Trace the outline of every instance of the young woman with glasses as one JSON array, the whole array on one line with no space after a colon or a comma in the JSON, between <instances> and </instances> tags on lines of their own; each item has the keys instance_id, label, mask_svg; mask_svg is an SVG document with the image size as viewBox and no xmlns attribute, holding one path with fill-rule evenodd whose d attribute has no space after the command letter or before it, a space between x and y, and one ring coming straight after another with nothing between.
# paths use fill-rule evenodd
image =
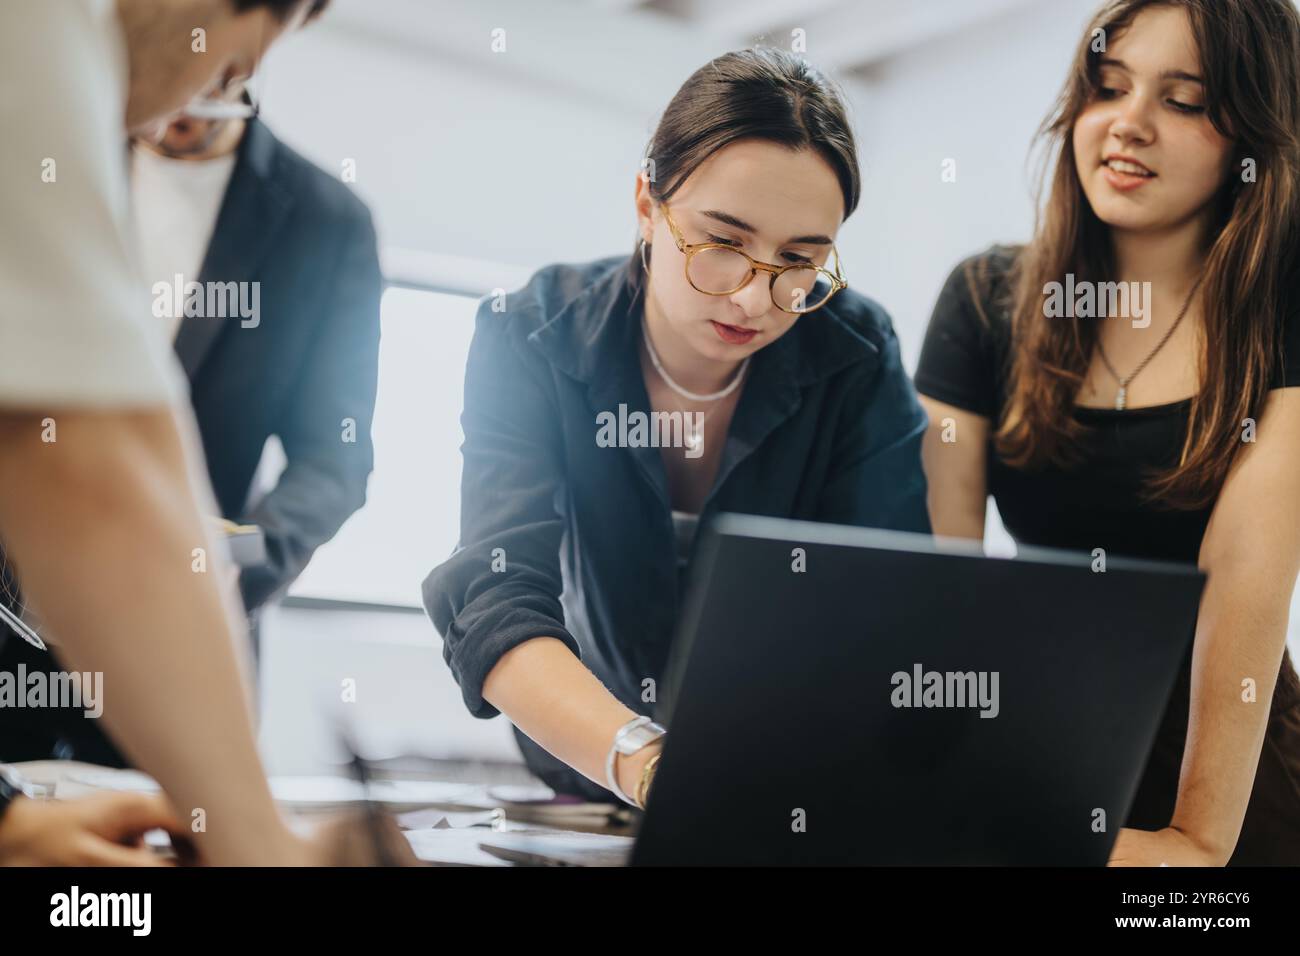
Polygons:
<instances>
[{"instance_id":1,"label":"young woman with glasses","mask_svg":"<svg viewBox=\"0 0 1300 956\"><path fill-rule=\"evenodd\" d=\"M1286 652L1287 611L1300 564L1300 311L1295 264L1300 193L1300 19L1291 0L1110 0L1080 40L1071 74L1046 130L1056 163L1035 237L1023 248L996 247L955 270L935 307L916 378L932 423L924 448L936 533L981 538L988 493L1015 539L1034 545L1198 563L1208 578L1195 631L1128 816L1112 851L1112 864L1300 864L1300 682ZM1095 318L1102 283L1117 283L1146 300ZM1075 308L1059 309L1062 288L1076 289Z\"/></svg>"},{"instance_id":2,"label":"young woman with glasses","mask_svg":"<svg viewBox=\"0 0 1300 956\"><path fill-rule=\"evenodd\" d=\"M649 722L682 594L682 573L699 520L723 511L929 532L919 446L926 422L904 371L889 318L878 305L848 289L835 249L836 231L858 202L860 183L855 146L841 100L825 78L800 58L769 49L722 55L689 78L670 103L649 146L634 198L641 237L636 252L583 266L548 266L502 305L489 299L479 312L466 373L460 547L424 583L425 605L445 640L444 653L472 714L509 716L529 766L558 792L643 804L657 758L662 729Z\"/></svg>"}]
</instances>

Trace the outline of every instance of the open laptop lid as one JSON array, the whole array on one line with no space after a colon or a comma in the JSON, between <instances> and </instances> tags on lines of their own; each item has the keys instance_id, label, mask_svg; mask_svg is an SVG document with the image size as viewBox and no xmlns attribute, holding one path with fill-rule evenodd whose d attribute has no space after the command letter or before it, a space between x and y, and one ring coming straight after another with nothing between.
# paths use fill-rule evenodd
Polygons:
<instances>
[{"instance_id":1,"label":"open laptop lid","mask_svg":"<svg viewBox=\"0 0 1300 956\"><path fill-rule=\"evenodd\" d=\"M1024 548L1016 558L986 558L977 545L910 534L725 514L706 531L691 568L691 585L656 715L671 727L634 863L1104 863L1131 801L1168 695L1191 638L1204 577L1192 566L1109 557L1102 570L1091 554Z\"/></svg>"}]
</instances>

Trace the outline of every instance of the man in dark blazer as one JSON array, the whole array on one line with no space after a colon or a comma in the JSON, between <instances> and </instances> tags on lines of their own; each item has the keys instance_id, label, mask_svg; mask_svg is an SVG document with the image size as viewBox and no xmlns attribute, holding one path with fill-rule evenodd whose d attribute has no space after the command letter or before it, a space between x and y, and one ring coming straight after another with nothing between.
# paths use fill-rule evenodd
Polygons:
<instances>
[{"instance_id":1,"label":"man in dark blazer","mask_svg":"<svg viewBox=\"0 0 1300 956\"><path fill-rule=\"evenodd\" d=\"M277 139L257 117L248 95L231 94L231 114L214 119L187 117L174 121L158 145L134 144L132 159L132 201L146 283L154 291L154 316L168 326L187 379L211 482L223 518L264 529L266 562L242 570L238 586L249 614L288 588L314 554L364 502L374 456L370 432L376 393L382 281L370 212L342 181L311 164ZM6 761L59 756L112 765L124 763L113 747L80 709L45 708L7 713L0 739ZM0 627L0 670L55 671L57 661ZM252 484L267 443L273 435L281 443L287 463L273 488L261 498ZM212 303L231 306L214 316Z\"/></svg>"},{"instance_id":2,"label":"man in dark blazer","mask_svg":"<svg viewBox=\"0 0 1300 956\"><path fill-rule=\"evenodd\" d=\"M232 171L199 272L199 284L259 283L257 316L180 316L173 345L188 378L211 481L224 518L260 526L265 533L267 562L241 572L240 591L250 612L289 587L313 555L363 503L374 458L370 432L376 392L382 282L370 212L344 183L300 157L255 117L242 125ZM143 163L190 164L179 147L195 141L194 120L174 122L153 156L142 153L151 148L137 143L132 169L139 175ZM278 437L288 463L273 489L259 500L250 500L253 478L269 437ZM146 217L140 191L148 186L138 175L133 184L137 223ZM170 239L164 222L153 241L164 248ZM146 275L150 283L169 282L172 275ZM142 243L150 239L142 225Z\"/></svg>"}]
</instances>

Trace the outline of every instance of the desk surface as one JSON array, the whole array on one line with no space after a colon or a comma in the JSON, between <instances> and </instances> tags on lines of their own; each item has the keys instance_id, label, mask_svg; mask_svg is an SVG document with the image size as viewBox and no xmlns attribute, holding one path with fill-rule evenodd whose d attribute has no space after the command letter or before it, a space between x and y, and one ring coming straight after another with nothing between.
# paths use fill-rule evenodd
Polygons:
<instances>
[{"instance_id":1,"label":"desk surface","mask_svg":"<svg viewBox=\"0 0 1300 956\"><path fill-rule=\"evenodd\" d=\"M553 834L603 834L630 838L635 832L633 815L624 809L592 804L534 805L513 803L502 797L523 796L537 784L525 773L469 763L426 761L419 770L409 768L375 772L370 796L404 819L404 830L418 856L426 862L451 865L501 866L510 864L479 849L479 842L489 842L494 831L529 831ZM160 789L151 778L135 771L112 769L82 762L49 760L10 764L48 799L71 799L106 790L152 792ZM294 829L310 830L321 817L354 806L364 793L356 781L346 777L271 777L272 791ZM485 825L496 809L501 811L494 826Z\"/></svg>"}]
</instances>

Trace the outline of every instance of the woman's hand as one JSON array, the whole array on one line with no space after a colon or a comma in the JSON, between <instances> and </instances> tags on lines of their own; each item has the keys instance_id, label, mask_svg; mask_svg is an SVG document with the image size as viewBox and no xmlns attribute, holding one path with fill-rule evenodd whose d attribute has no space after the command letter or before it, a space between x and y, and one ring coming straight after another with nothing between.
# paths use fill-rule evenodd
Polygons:
<instances>
[{"instance_id":1,"label":"woman's hand","mask_svg":"<svg viewBox=\"0 0 1300 956\"><path fill-rule=\"evenodd\" d=\"M78 799L63 801L39 801L21 797L13 801L0 819L0 865L51 866L165 866L169 862L142 844L144 832L158 828L181 833L181 827L165 798L159 795L128 793L102 793Z\"/></svg>"},{"instance_id":2,"label":"woman's hand","mask_svg":"<svg viewBox=\"0 0 1300 956\"><path fill-rule=\"evenodd\" d=\"M1122 828L1112 850L1108 865L1115 867L1204 866L1224 866L1226 862L1183 831L1169 827L1158 831L1148 831L1126 828Z\"/></svg>"}]
</instances>

